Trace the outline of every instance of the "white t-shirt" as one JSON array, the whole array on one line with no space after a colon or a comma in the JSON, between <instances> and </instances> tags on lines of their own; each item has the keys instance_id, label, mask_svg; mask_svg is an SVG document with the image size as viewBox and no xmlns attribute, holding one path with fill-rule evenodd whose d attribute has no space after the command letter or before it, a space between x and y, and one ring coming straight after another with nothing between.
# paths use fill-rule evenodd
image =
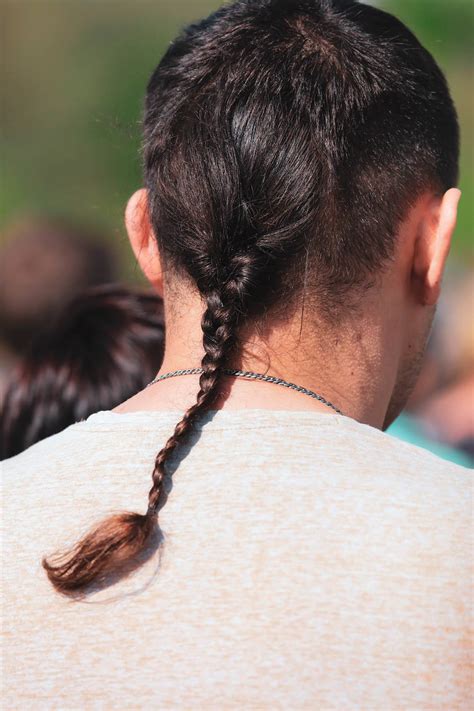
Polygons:
<instances>
[{"instance_id":1,"label":"white t-shirt","mask_svg":"<svg viewBox=\"0 0 474 711\"><path fill-rule=\"evenodd\" d=\"M91 526L113 511L146 511L154 458L181 417L181 412L98 413L2 464L3 498L2 614L3 618L3 708L32 710L147 709L194 711L246 709L403 711L472 709L472 472L343 416L308 411L224 410L208 412L197 424L192 447L184 446L171 459L172 485L158 519L164 538L159 547L133 575L78 602L55 593L41 565L41 558L73 544Z\"/></svg>"}]
</instances>

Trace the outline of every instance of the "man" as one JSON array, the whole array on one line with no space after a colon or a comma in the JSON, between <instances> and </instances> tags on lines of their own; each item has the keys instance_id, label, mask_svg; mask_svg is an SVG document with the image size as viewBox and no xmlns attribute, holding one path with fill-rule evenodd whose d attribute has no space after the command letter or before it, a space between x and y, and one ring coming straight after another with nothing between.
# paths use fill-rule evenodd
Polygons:
<instances>
[{"instance_id":1,"label":"man","mask_svg":"<svg viewBox=\"0 0 474 711\"><path fill-rule=\"evenodd\" d=\"M379 10L348 0L248 0L229 5L189 28L170 46L148 84L144 121L145 185L129 201L125 218L132 245L146 276L164 297L166 328L165 358L154 384L110 412L98 413L5 464L5 609L10 637L6 646L7 700L83 708L250 709L467 709L469 704L470 472L382 433L401 410L415 382L431 325L456 220L458 139L456 115L443 76L433 59L401 23Z\"/></svg>"}]
</instances>

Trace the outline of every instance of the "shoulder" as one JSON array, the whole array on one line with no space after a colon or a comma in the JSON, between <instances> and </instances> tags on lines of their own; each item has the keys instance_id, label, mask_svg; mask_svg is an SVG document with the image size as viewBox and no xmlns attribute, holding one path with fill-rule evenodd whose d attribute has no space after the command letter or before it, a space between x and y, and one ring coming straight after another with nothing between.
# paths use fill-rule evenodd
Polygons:
<instances>
[{"instance_id":1,"label":"shoulder","mask_svg":"<svg viewBox=\"0 0 474 711\"><path fill-rule=\"evenodd\" d=\"M323 415L305 411L240 410L206 413L195 427L212 438L212 452L221 441L227 450L230 438L234 447L244 446L251 449L254 445L294 457L307 457L309 451L313 460L325 459L337 466L366 469L377 468L381 473L388 471L426 473L430 475L455 476L467 482L472 482L472 470L443 459L421 447L341 415ZM50 472L59 466L63 469L86 462L90 466L99 461L103 463L109 458L113 460L130 456L136 458L154 451L162 438L170 435L180 416L180 412L140 412L124 415L109 411L93 414L88 419L70 426L61 432L37 443L20 454L1 463L2 477L16 476L25 470L31 471L47 468Z\"/></svg>"},{"instance_id":2,"label":"shoulder","mask_svg":"<svg viewBox=\"0 0 474 711\"><path fill-rule=\"evenodd\" d=\"M11 476L15 476L26 470L41 468L46 465L50 467L56 463L58 459L63 462L67 454L71 459L81 451L85 436L89 435L85 420L71 425L62 431L38 442L17 455L1 462L2 480L7 479Z\"/></svg>"},{"instance_id":3,"label":"shoulder","mask_svg":"<svg viewBox=\"0 0 474 711\"><path fill-rule=\"evenodd\" d=\"M400 472L406 469L429 473L430 475L441 474L460 477L467 482L473 482L472 470L441 457L425 448L401 438L390 432L385 432L370 426L345 418L339 418L344 420L343 427L356 448L365 452L374 464L384 467L399 467Z\"/></svg>"},{"instance_id":4,"label":"shoulder","mask_svg":"<svg viewBox=\"0 0 474 711\"><path fill-rule=\"evenodd\" d=\"M435 478L448 483L456 481L463 487L473 486L472 470L441 457L424 448L371 426L342 415L320 415L315 417L309 412L288 413L288 418L284 418L282 412L279 423L273 415L275 427L274 441L278 441L278 432L284 449L297 461L309 456L312 460L334 469L344 469L356 476L371 475L379 477L396 477L397 485L416 477L432 482Z\"/></svg>"}]
</instances>

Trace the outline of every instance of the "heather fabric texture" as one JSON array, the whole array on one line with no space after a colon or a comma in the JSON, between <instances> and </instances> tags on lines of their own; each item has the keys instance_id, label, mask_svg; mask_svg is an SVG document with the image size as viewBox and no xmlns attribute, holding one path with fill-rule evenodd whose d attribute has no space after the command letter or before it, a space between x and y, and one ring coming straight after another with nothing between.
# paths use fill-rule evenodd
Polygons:
<instances>
[{"instance_id":1,"label":"heather fabric texture","mask_svg":"<svg viewBox=\"0 0 474 711\"><path fill-rule=\"evenodd\" d=\"M472 472L343 416L305 411L226 410L208 413L198 421L192 448L184 447L171 458L171 470L179 465L167 486L168 500L158 516L165 540L134 575L90 596L87 602L72 602L54 592L41 566L41 557L76 541L85 530L115 509L145 512L153 459L183 413L177 411L124 414L101 412L3 463L3 524L3 709L18 709L155 709L166 710L285 709L391 711L472 709Z\"/></svg>"}]
</instances>

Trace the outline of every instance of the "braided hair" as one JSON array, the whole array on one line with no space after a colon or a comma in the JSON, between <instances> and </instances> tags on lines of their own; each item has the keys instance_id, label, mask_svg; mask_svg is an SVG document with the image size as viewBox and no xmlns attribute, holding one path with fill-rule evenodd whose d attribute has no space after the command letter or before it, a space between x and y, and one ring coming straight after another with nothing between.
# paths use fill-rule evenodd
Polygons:
<instances>
[{"instance_id":1,"label":"braided hair","mask_svg":"<svg viewBox=\"0 0 474 711\"><path fill-rule=\"evenodd\" d=\"M153 485L149 493L149 510L152 512L158 508L163 479L165 475L165 462L176 447L186 436L199 412L211 406L219 392L219 378L221 369L224 365L235 340L235 312L230 304L224 305L217 290L206 295L207 307L202 317L203 342L205 353L201 365L204 372L200 375L199 382L200 387L195 403L186 411L182 419L176 426L174 432L156 458L152 476Z\"/></svg>"},{"instance_id":2,"label":"braided hair","mask_svg":"<svg viewBox=\"0 0 474 711\"><path fill-rule=\"evenodd\" d=\"M145 105L143 155L149 214L167 277L198 291L203 303L202 329L204 352L198 394L155 459L146 514L117 513L97 525L70 550L42 563L56 590L68 595L84 591L88 584L124 569L140 553L156 528L167 463L175 449L186 439L199 415L212 406L220 391L222 371L239 352L242 325L297 308L302 300L331 322L342 318L357 294L367 288L393 253L397 229L412 201L424 190L443 191L456 184L458 167L458 129L456 115L443 74L431 56L400 21L376 8L351 0L237 0L187 28L169 47L148 84Z\"/></svg>"}]
</instances>

